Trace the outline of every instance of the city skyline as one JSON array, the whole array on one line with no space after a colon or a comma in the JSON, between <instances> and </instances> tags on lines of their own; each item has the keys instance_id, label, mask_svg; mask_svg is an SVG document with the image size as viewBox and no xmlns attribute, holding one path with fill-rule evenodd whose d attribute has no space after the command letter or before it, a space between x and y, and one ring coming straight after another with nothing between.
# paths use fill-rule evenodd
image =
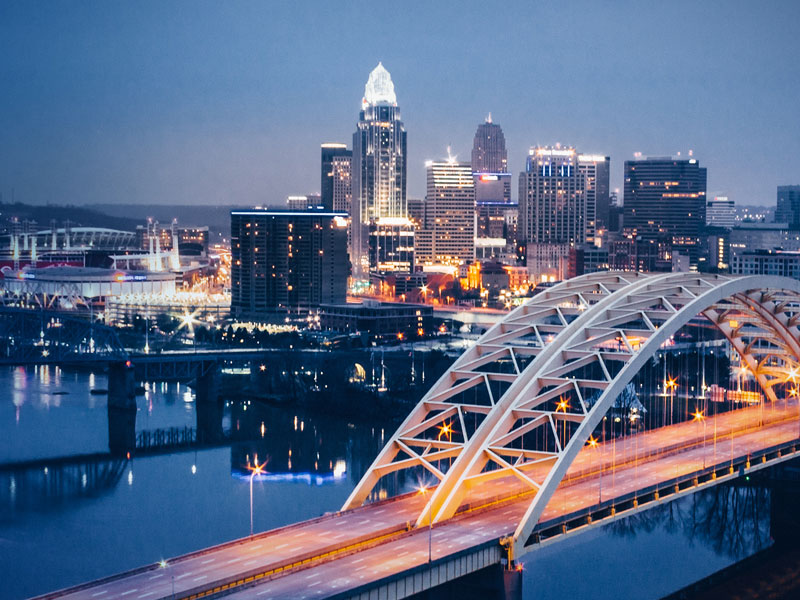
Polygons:
<instances>
[{"instance_id":1,"label":"city skyline","mask_svg":"<svg viewBox=\"0 0 800 600\"><path fill-rule=\"evenodd\" d=\"M0 71L7 92L0 102L0 122L7 141L0 153L0 189L3 199L34 203L120 203L279 204L287 195L318 192L318 147L325 142L349 142L366 75L381 60L391 73L400 94L408 137L408 197L424 197L426 160L441 158L447 145L463 161L469 156L474 129L490 112L506 133L509 172L521 173L529 146L562 144L612 156L611 188L622 188L622 164L637 152L650 157L692 152L709 168L709 190L723 190L738 204L774 204L776 186L796 184L799 177L792 158L800 151L800 116L794 108L799 66L780 57L796 55L799 43L792 31L800 6L776 1L772 11L744 3L686 4L641 8L575 2L566 21L560 9L541 5L529 19L519 3L496 13L478 5L456 13L440 5L429 7L430 19L447 25L433 38L413 10L398 10L392 29L374 28L378 20L355 4L336 11L314 5L266 8L251 4L207 5L187 16L186 4L40 6L6 2L0 12L0 49L9 59ZM470 41L491 17L497 36L475 49ZM742 153L743 146L775 148L776 152ZM340 34L355 29L361 33L355 41Z\"/></svg>"}]
</instances>

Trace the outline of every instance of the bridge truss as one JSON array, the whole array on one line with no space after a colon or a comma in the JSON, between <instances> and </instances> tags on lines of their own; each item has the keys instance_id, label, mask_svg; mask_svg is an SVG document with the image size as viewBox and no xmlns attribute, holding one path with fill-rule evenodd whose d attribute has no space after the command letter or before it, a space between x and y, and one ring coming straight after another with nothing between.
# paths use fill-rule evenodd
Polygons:
<instances>
[{"instance_id":1,"label":"bridge truss","mask_svg":"<svg viewBox=\"0 0 800 600\"><path fill-rule=\"evenodd\" d=\"M511 540L515 556L523 555L529 537L573 461L638 372L688 323L701 321L728 341L770 402L779 399L800 376L800 281L770 276L738 277L720 275L612 273L589 274L562 283L539 294L490 329L431 388L392 437L343 506L351 509L370 499L382 478L397 472L425 470L438 484L417 521L417 526L449 519L487 482L513 477L533 497Z\"/></svg>"}]
</instances>

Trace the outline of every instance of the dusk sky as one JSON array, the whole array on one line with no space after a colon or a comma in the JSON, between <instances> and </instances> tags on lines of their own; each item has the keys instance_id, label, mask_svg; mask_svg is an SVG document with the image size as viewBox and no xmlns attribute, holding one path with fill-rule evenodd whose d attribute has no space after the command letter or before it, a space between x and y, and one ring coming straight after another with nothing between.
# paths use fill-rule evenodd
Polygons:
<instances>
[{"instance_id":1,"label":"dusk sky","mask_svg":"<svg viewBox=\"0 0 800 600\"><path fill-rule=\"evenodd\" d=\"M288 194L319 191L319 144L330 141L351 143L367 76L380 60L391 73L407 132L409 197L424 197L426 159L445 157L448 144L460 159L468 160L475 130L489 111L505 131L515 199L518 175L530 145L561 143L612 156L612 187L622 187L622 163L636 152L654 156L692 152L708 170L708 192L724 191L739 204L774 204L777 184L800 184L800 7L798 0L754 2L460 2L368 3L346 2L60 2L0 0L0 189L3 199L34 203L282 204Z\"/></svg>"}]
</instances>

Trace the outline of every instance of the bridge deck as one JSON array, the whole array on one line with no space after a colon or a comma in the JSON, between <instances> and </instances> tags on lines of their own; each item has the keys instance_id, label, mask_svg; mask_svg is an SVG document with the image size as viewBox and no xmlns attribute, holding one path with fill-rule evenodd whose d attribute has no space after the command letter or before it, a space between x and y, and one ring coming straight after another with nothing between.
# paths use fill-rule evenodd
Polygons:
<instances>
[{"instance_id":1,"label":"bridge deck","mask_svg":"<svg viewBox=\"0 0 800 600\"><path fill-rule=\"evenodd\" d=\"M153 565L91 584L47 595L42 598L99 599L111 598L144 599L171 598L174 577L175 598L207 597L234 583L233 598L299 598L345 596L358 589L417 568L428 561L428 531L422 528L407 532L407 525L422 509L423 497L412 495L309 521L175 559L166 570ZM703 459L725 468L733 457L742 457L769 446L792 442L798 438L797 407L765 409L763 429L751 426L759 410L756 406L716 417L716 460L713 460L713 418L707 421L704 441L703 428L695 423L682 423L622 440L607 442L595 450L581 453L543 515L542 522L551 523L597 504L601 482L603 502L703 469ZM495 503L491 500L521 492L518 481L499 480L483 486L469 511L432 528L432 560L493 543L512 532L532 500L530 494ZM667 449L646 456L644 448ZM614 474L601 472L610 469L616 463Z\"/></svg>"}]
</instances>

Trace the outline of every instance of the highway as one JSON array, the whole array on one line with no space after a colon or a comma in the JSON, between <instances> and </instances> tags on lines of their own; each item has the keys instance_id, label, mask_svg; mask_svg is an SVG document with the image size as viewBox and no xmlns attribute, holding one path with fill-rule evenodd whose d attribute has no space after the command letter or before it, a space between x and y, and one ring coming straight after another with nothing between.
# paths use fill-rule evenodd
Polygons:
<instances>
[{"instance_id":1,"label":"highway","mask_svg":"<svg viewBox=\"0 0 800 600\"><path fill-rule=\"evenodd\" d=\"M41 597L89 600L172 598L186 597L241 578L258 577L262 582L230 593L231 598L322 598L424 564L428 559L429 532L433 560L511 534L533 498L531 493L487 506L491 500L524 492L516 478L505 478L486 483L468 497L472 509L434 527L406 531L423 509L425 498L417 493L282 528L170 560L165 568L153 565L78 588ZM597 504L602 489L603 502L702 469L704 465L725 465L728 461L767 447L797 439L800 428L797 405L761 408L751 407L699 421L687 422L582 449L543 514L542 523ZM525 473L540 482L548 466ZM764 428L754 427L763 418Z\"/></svg>"}]
</instances>

